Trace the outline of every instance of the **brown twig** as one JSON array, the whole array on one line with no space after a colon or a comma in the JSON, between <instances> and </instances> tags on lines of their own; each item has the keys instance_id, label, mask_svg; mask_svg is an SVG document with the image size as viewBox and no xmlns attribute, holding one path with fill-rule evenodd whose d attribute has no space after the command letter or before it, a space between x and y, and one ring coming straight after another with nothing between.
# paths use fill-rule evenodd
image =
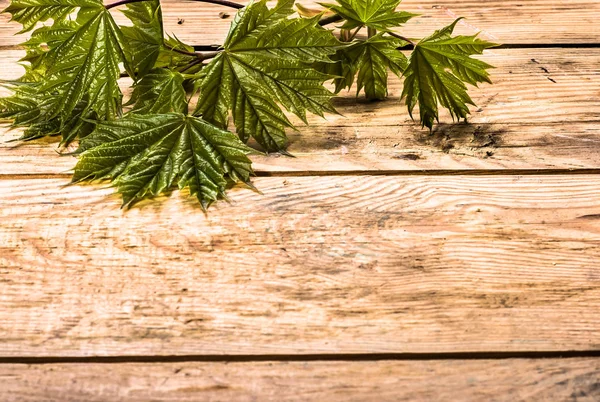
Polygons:
<instances>
[{"instance_id":1,"label":"brown twig","mask_svg":"<svg viewBox=\"0 0 600 402\"><path fill-rule=\"evenodd\" d=\"M127 4L145 1L149 1L147 0L121 0L114 3L106 5L105 8L106 9L108 10L112 8Z\"/></svg>"},{"instance_id":2,"label":"brown twig","mask_svg":"<svg viewBox=\"0 0 600 402\"><path fill-rule=\"evenodd\" d=\"M333 15L328 17L326 17L322 18L319 22L319 26L323 26L343 20L344 19L340 16L336 14Z\"/></svg>"},{"instance_id":3,"label":"brown twig","mask_svg":"<svg viewBox=\"0 0 600 402\"><path fill-rule=\"evenodd\" d=\"M392 36L405 41L414 46L416 45L416 43L410 39L398 34L397 34L393 32L386 32Z\"/></svg>"}]
</instances>

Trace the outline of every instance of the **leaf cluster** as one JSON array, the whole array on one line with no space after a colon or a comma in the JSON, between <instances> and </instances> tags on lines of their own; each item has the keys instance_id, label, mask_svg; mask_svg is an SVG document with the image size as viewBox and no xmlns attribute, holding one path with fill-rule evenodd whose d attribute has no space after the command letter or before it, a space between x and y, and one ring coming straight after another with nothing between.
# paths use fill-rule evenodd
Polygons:
<instances>
[{"instance_id":1,"label":"leaf cluster","mask_svg":"<svg viewBox=\"0 0 600 402\"><path fill-rule=\"evenodd\" d=\"M357 96L363 89L367 99L379 100L387 98L388 78L389 71L404 80L402 98L406 99L410 117L418 104L421 124L431 130L434 122L439 120L439 105L448 109L453 119L467 118L469 111L468 104L475 105L467 92L466 84L476 85L482 82L491 83L487 70L493 66L470 56L482 54L484 50L497 45L480 39L476 36L452 36L453 31L460 18L426 38L419 40L411 40L393 31L417 15L397 10L401 0L337 0L337 4L322 4L337 15L342 22L340 29L349 45L340 49L333 57L338 63L333 66L326 64L317 64L317 69L337 75L335 82L336 93L356 83ZM366 27L368 38L357 38L358 33ZM400 49L412 48L412 52L407 56Z\"/></svg>"},{"instance_id":2,"label":"leaf cluster","mask_svg":"<svg viewBox=\"0 0 600 402\"><path fill-rule=\"evenodd\" d=\"M416 15L397 10L401 0L339 0L316 11L299 6L294 10L294 0L280 0L270 9L265 0L252 2L237 12L222 46L210 52L201 52L164 32L160 0L131 0L105 6L101 0L12 0L6 10L30 37L22 44L27 53L21 60L27 71L18 81L3 83L13 91L11 96L0 98L0 118L23 130L22 140L57 135L64 146L76 141L78 160L72 182L109 179L122 195L125 206L169 191L174 185L189 189L204 209L217 200L226 197L226 189L238 182L251 186L252 167L248 154L256 151L247 145L251 138L264 152L287 153L287 130L296 128L292 116L307 124L307 114L337 113L331 99L342 90L356 85L357 95L363 91L368 99L385 99L388 91L388 76L390 72L404 79L403 93L410 115L418 105L422 125L432 128L441 104L455 119L466 118L472 101L465 85L491 81L487 71L491 66L472 57L495 45L472 36L451 36L456 22L415 43L394 31ZM131 97L125 101L120 84L123 75L133 78ZM131 24L119 27L112 14L116 4ZM331 21L340 23L338 31L322 26ZM414 48L408 57L403 49L412 44Z\"/></svg>"}]
</instances>

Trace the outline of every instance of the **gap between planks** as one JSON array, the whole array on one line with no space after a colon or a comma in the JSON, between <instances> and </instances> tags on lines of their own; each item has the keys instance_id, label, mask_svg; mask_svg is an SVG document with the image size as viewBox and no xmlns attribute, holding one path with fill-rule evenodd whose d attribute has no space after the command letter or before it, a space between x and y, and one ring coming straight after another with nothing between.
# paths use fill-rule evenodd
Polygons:
<instances>
[{"instance_id":1,"label":"gap between planks","mask_svg":"<svg viewBox=\"0 0 600 402\"><path fill-rule=\"evenodd\" d=\"M424 176L422 177L437 176L546 176L569 175L600 175L600 168L596 169L468 169L464 170L458 169L430 170L372 170L338 171L331 170L323 171L318 170L310 171L271 171L255 170L255 177L295 177L318 176L333 177L362 176ZM2 174L0 173L0 180L25 180L30 179L34 180L45 179L51 180L56 179L71 179L72 173L60 173Z\"/></svg>"},{"instance_id":2,"label":"gap between planks","mask_svg":"<svg viewBox=\"0 0 600 402\"><path fill-rule=\"evenodd\" d=\"M593 43L600 42L600 37L595 29L589 29L595 25L600 14L600 6L596 0L570 0L557 7L556 0L544 1L495 0L454 2L446 0L406 0L402 2L401 9L422 15L406 23L402 28L403 35L416 38L424 37L449 24L459 16L465 17L456 27L456 34L474 34L480 32L480 38L500 43L521 43L525 44L546 43ZM198 42L199 37L204 44L217 44L223 42L236 11L218 5L201 4L178 0L166 0L162 2L163 8L163 16L165 32L176 36L185 42L192 43ZM9 22L10 15L4 13L0 18L0 42L7 44L17 44L23 39L13 36L19 29L19 24ZM113 14L119 24L127 23L126 17L116 10ZM8 6L8 0L0 0L0 10ZM316 1L299 1L306 6L316 5Z\"/></svg>"},{"instance_id":3,"label":"gap between planks","mask_svg":"<svg viewBox=\"0 0 600 402\"><path fill-rule=\"evenodd\" d=\"M535 44L521 43L505 43L491 49L501 50L524 49L570 49L589 49L600 48L600 43L539 43ZM220 47L216 45L192 45L196 51L211 51L218 50ZM17 50L24 50L25 48L20 45L0 45L0 51ZM398 49L401 50L412 50L414 46L409 45Z\"/></svg>"},{"instance_id":4,"label":"gap between planks","mask_svg":"<svg viewBox=\"0 0 600 402\"><path fill-rule=\"evenodd\" d=\"M558 351L482 352L415 353L362 353L346 354L342 353L330 354L285 354L227 355L223 354L215 355L164 355L142 356L133 355L111 356L48 356L32 357L28 356L0 357L0 365L13 364L28 364L32 365L57 364L80 364L84 363L105 364L132 363L171 363L204 362L240 363L249 362L294 362L337 361L421 361L460 360L464 361L475 360L539 359L564 359L593 358L600 357L600 350L567 350Z\"/></svg>"}]
</instances>

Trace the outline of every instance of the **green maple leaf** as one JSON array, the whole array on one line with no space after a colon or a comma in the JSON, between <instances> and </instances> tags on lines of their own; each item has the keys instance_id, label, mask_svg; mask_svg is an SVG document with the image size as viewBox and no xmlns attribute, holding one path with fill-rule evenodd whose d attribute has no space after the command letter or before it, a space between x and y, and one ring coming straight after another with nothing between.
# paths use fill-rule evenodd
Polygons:
<instances>
[{"instance_id":1,"label":"green maple leaf","mask_svg":"<svg viewBox=\"0 0 600 402\"><path fill-rule=\"evenodd\" d=\"M65 139L74 138L77 134L84 136L93 130L93 124L82 119L82 113L85 107L85 102L80 102L73 111L72 116L67 120L63 121L58 117L48 117L49 110L53 107L54 101L52 94L43 94L38 90L39 84L26 82L7 85L13 92L12 96L0 98L0 121L5 120L11 122L11 128L20 127L25 129L19 140L32 140L47 136L58 135L62 133Z\"/></svg>"},{"instance_id":2,"label":"green maple leaf","mask_svg":"<svg viewBox=\"0 0 600 402\"><path fill-rule=\"evenodd\" d=\"M401 77L407 65L407 58L397 49L408 43L399 39L378 34L365 41L356 43L350 46L347 51L349 57L352 62L349 68L352 72L357 74L357 96L362 89L364 89L367 99L385 99L387 96L387 89L388 69ZM348 88L352 85L352 81L350 81Z\"/></svg>"},{"instance_id":3,"label":"green maple leaf","mask_svg":"<svg viewBox=\"0 0 600 402\"><path fill-rule=\"evenodd\" d=\"M491 83L487 70L493 66L469 56L476 54L481 54L485 49L498 45L476 38L477 35L469 36L451 36L455 26L460 19L458 19L451 24L417 43L409 59L409 64L404 73L405 79L402 97L405 97L411 118L414 107L418 104L419 108L421 124L432 130L433 122L438 120L438 104L449 110L453 119L466 118L470 112L467 104L475 105L467 92L466 83L474 85L481 82Z\"/></svg>"},{"instance_id":4,"label":"green maple leaf","mask_svg":"<svg viewBox=\"0 0 600 402\"><path fill-rule=\"evenodd\" d=\"M73 183L85 180L111 178L122 196L125 207L149 195L155 196L166 191L176 183L182 188L188 187L191 193L197 197L204 209L219 198L223 198L229 181L248 183L252 172L247 154L253 150L246 146L232 133L220 129L199 118L173 113L140 116L133 114L119 120L100 123L92 134L82 140L80 159L75 168Z\"/></svg>"},{"instance_id":5,"label":"green maple leaf","mask_svg":"<svg viewBox=\"0 0 600 402\"><path fill-rule=\"evenodd\" d=\"M7 11L12 13L13 19L24 24L24 29L31 29L36 23L52 18L56 19L53 25L36 29L29 40L24 44L28 52L23 60L30 63L26 73L20 80L35 83L30 86L29 99L36 102L37 119L29 122L35 129L35 136L61 134L66 144L76 137L89 133L89 124L85 119L108 120L121 116L122 95L117 82L120 76L120 64L123 63L128 72L133 75L130 59L127 54L124 36L100 0L69 1L61 0L18 0L12 2ZM74 12L75 7L79 7L75 20L67 20L66 16ZM12 103L23 97L15 92Z\"/></svg>"},{"instance_id":6,"label":"green maple leaf","mask_svg":"<svg viewBox=\"0 0 600 402\"><path fill-rule=\"evenodd\" d=\"M382 31L388 31L392 28L402 25L416 15L411 13L395 10L402 0L336 0L338 4L332 4L320 3L325 7L333 11L343 18L345 22L341 29L352 29L365 26Z\"/></svg>"},{"instance_id":7,"label":"green maple leaf","mask_svg":"<svg viewBox=\"0 0 600 402\"><path fill-rule=\"evenodd\" d=\"M46 59L48 73L40 87L41 92L57 93L54 113L67 118L73 111L77 104L85 98L89 100L87 109L94 112L101 119L112 119L121 114L121 103L122 95L117 82L120 76L119 63L124 63L130 75L134 75L130 66L129 60L125 53L125 41L121 32L108 11L102 8L86 13L79 12L78 19L81 25L74 33L58 46L49 50Z\"/></svg>"},{"instance_id":8,"label":"green maple leaf","mask_svg":"<svg viewBox=\"0 0 600 402\"><path fill-rule=\"evenodd\" d=\"M223 128L226 128L230 110L238 136L245 142L251 135L267 152L284 151L287 141L285 129L292 126L279 104L306 121L306 111L322 116L325 111L336 112L330 102L332 95L322 84L333 77L315 70L307 63L314 62L330 62L328 56L333 54L340 45L331 32L318 26L318 18L291 18L293 1L283 0L273 9L267 9L266 1L262 0L239 11L233 23L221 53L209 63L203 72L204 77L200 85L200 95L195 113Z\"/></svg>"},{"instance_id":9,"label":"green maple leaf","mask_svg":"<svg viewBox=\"0 0 600 402\"><path fill-rule=\"evenodd\" d=\"M40 109L35 98L36 94L36 90L30 85L23 84L19 85L18 84L13 88L10 86L14 93L12 96L0 98L0 119L10 121L13 127L22 127L36 122L39 117Z\"/></svg>"},{"instance_id":10,"label":"green maple leaf","mask_svg":"<svg viewBox=\"0 0 600 402\"><path fill-rule=\"evenodd\" d=\"M187 104L186 93L184 87L184 77L180 73L166 69L154 69L145 75L141 80L136 83L130 100L127 105L134 105L131 113L144 114L156 114L172 112L176 112L187 113Z\"/></svg>"},{"instance_id":11,"label":"green maple leaf","mask_svg":"<svg viewBox=\"0 0 600 402\"><path fill-rule=\"evenodd\" d=\"M48 64L46 59L49 49L52 49L59 45L71 36L80 27L77 21L69 20L56 22L51 26L47 26L41 27L32 32L31 37L21 45L26 49L26 56L19 60L26 63L23 66L27 72L18 80L25 82L38 82L43 81L47 73Z\"/></svg>"},{"instance_id":12,"label":"green maple leaf","mask_svg":"<svg viewBox=\"0 0 600 402\"><path fill-rule=\"evenodd\" d=\"M97 0L12 0L9 6L1 12L6 13L10 13L12 16L11 21L19 22L24 28L18 33L24 33L34 28L37 23L46 21L52 19L56 24L66 20L67 17L78 9L81 11L104 9L102 2Z\"/></svg>"},{"instance_id":13,"label":"green maple leaf","mask_svg":"<svg viewBox=\"0 0 600 402\"><path fill-rule=\"evenodd\" d=\"M0 121L11 122L10 128L24 127L25 129L22 135L17 139L26 141L37 139L49 135L58 134L60 127L60 122L57 118L46 121L40 118L44 105L48 103L48 99L41 99L38 95L36 87L30 83L25 84L7 85L13 92L13 95L8 97L0 98Z\"/></svg>"},{"instance_id":14,"label":"green maple leaf","mask_svg":"<svg viewBox=\"0 0 600 402\"><path fill-rule=\"evenodd\" d=\"M351 87L354 81L355 72L352 67L353 66L353 62L348 53L348 47L342 47L334 54L330 56L330 61L324 62L316 62L311 65L316 70L333 77L333 82L335 86L334 93L337 94L345 88Z\"/></svg>"},{"instance_id":15,"label":"green maple leaf","mask_svg":"<svg viewBox=\"0 0 600 402\"><path fill-rule=\"evenodd\" d=\"M129 45L133 69L137 71L138 77L143 76L153 69L156 63L163 45L163 35L162 12L159 0L148 0L141 2L127 4L127 8L123 12L132 22L134 26L122 26L121 30Z\"/></svg>"}]
</instances>

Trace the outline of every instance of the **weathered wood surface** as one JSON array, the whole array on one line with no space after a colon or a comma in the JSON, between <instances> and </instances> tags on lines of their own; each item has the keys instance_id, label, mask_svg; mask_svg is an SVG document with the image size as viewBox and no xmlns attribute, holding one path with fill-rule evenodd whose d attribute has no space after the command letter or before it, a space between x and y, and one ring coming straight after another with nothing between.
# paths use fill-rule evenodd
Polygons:
<instances>
[{"instance_id":1,"label":"weathered wood surface","mask_svg":"<svg viewBox=\"0 0 600 402\"><path fill-rule=\"evenodd\" d=\"M93 186L60 187L67 179L0 180L0 356L171 355L414 352L532 351L597 350L600 344L600 176L559 176L422 177L366 176L338 177L259 178L254 181L264 196L242 188L231 192L232 205L222 202L203 215L194 200L177 194L154 202L147 201L126 213L118 209L119 199L110 189Z\"/></svg>"},{"instance_id":2,"label":"weathered wood surface","mask_svg":"<svg viewBox=\"0 0 600 402\"><path fill-rule=\"evenodd\" d=\"M387 102L367 103L345 93L336 105L344 115L311 120L311 127L290 134L292 153L299 157L252 156L260 175L254 182L264 195L241 189L231 191L232 204L220 202L204 216L193 199L178 194L143 203L128 212L118 210L119 198L107 185L62 187L76 159L56 156L53 140L0 146L0 357L17 362L25 358L109 356L128 357L198 356L275 355L293 360L294 354L507 352L600 351L600 175L544 175L544 169L598 169L600 157L600 49L583 46L600 43L600 2L593 0L466 1L404 0L404 9L423 14L405 27L406 36L421 37L463 15L456 31L507 44L541 45L534 49L492 49L482 57L497 68L491 72L495 84L470 91L477 104L469 124L438 126L431 136L411 121L399 101L400 83L393 79ZM433 360L429 361L282 361L151 363L0 364L0 401L52 401L343 400L596 401L600 399L600 358L568 359ZM166 29L193 45L221 44L234 12L215 5L165 0ZM15 78L20 74L17 25L0 16L0 78ZM483 176L443 176L437 174L475 170ZM520 176L518 169L540 169L539 175ZM554 44L583 45L579 48L547 48ZM1 129L2 140L18 136Z\"/></svg>"},{"instance_id":3,"label":"weathered wood surface","mask_svg":"<svg viewBox=\"0 0 600 402\"><path fill-rule=\"evenodd\" d=\"M437 126L432 135L410 119L403 103L399 100L401 82L393 79L390 99L384 102L369 103L345 93L336 101L342 116L329 115L326 120L312 116L310 128L299 125L299 132L289 131L291 145L289 149L297 158L254 156L255 168L260 172L351 171L445 169L534 169L540 168L567 169L600 167L600 78L600 49L506 49L489 51L483 58L498 67L492 72L495 83L471 91L477 105L468 124ZM24 144L3 142L0 146L1 174L48 174L65 172L73 167L76 161L73 157L57 158L56 147L51 140ZM6 66L1 75L5 79L17 78L23 72L16 62L22 51L4 50L0 55ZM18 138L19 131L7 132L2 128L4 140ZM452 122L445 114L441 121Z\"/></svg>"},{"instance_id":4,"label":"weathered wood surface","mask_svg":"<svg viewBox=\"0 0 600 402\"><path fill-rule=\"evenodd\" d=\"M600 400L600 360L587 358L534 360L522 359L468 361L455 360L437 361L304 362L196 363L64 364L34 365L0 365L0 399L5 402L86 402L211 401L233 402L238 401L469 401L477 402L561 401L594 402Z\"/></svg>"},{"instance_id":5,"label":"weathered wood surface","mask_svg":"<svg viewBox=\"0 0 600 402\"><path fill-rule=\"evenodd\" d=\"M418 38L430 35L433 31L449 24L460 16L467 18L458 24L456 32L460 34L474 34L480 31L483 38L501 43L522 44L591 43L600 43L600 32L596 29L597 17L600 13L600 3L595 0L571 0L559 3L555 0L478 0L460 1L434 0L404 0L399 8L422 15L406 24L402 31L406 36ZM164 0L163 11L166 32L175 34L184 41L194 45L222 44L235 11L221 6L182 0ZM0 18L0 46L9 46L21 43L22 39L13 35L20 29L18 24L8 22L11 15L3 14ZM126 23L126 18L116 10L114 14L120 23ZM9 0L0 0L0 8L4 9L9 4ZM311 6L317 2L312 0L299 2ZM225 13L229 16L223 19Z\"/></svg>"}]
</instances>

